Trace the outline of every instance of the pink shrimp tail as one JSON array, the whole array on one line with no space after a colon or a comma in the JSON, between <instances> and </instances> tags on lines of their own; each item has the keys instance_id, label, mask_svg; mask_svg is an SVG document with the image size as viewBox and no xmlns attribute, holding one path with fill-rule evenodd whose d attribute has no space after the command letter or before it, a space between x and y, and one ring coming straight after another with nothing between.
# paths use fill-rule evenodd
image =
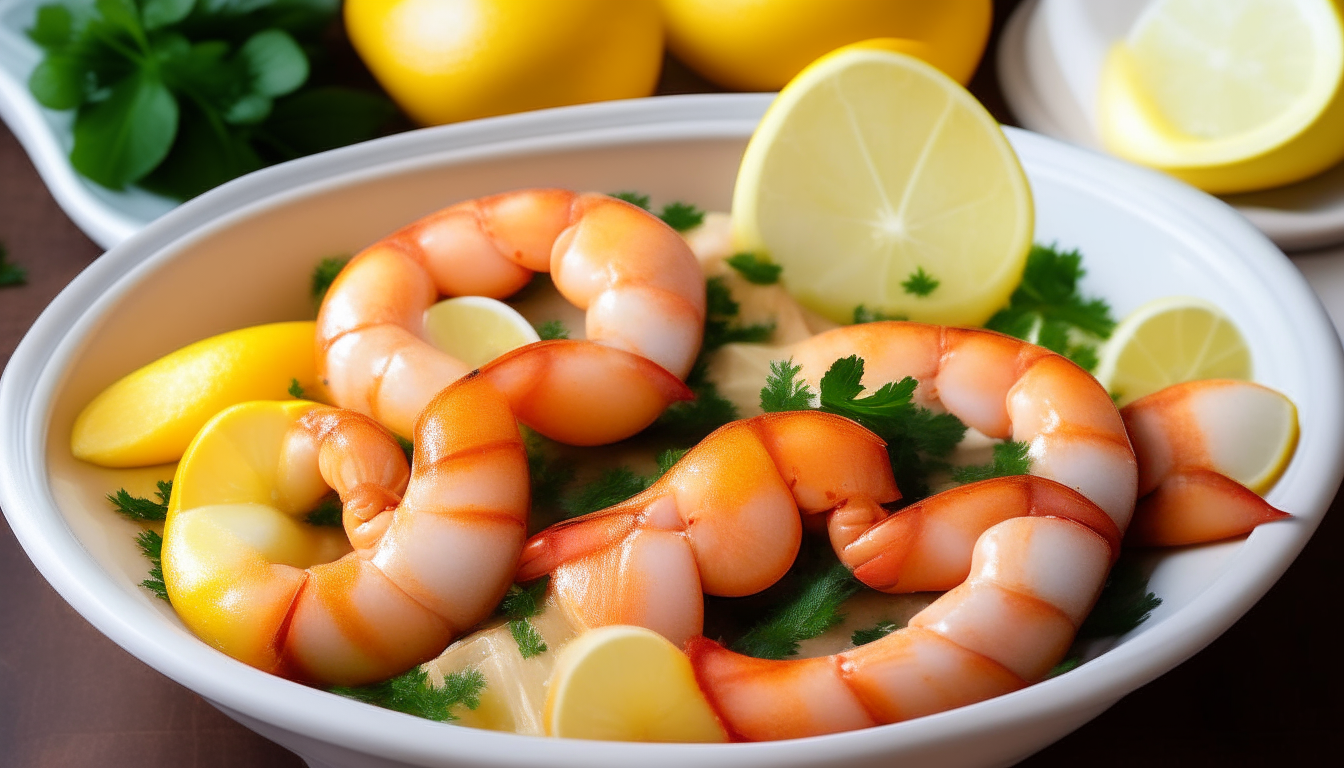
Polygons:
<instances>
[{"instance_id":1,"label":"pink shrimp tail","mask_svg":"<svg viewBox=\"0 0 1344 768\"><path fill-rule=\"evenodd\" d=\"M641 513L636 509L617 509L607 513L563 522L548 528L527 541L522 553L516 579L524 582L533 580L549 573L567 561L579 558L614 544L627 537L639 523Z\"/></svg>"},{"instance_id":2,"label":"pink shrimp tail","mask_svg":"<svg viewBox=\"0 0 1344 768\"><path fill-rule=\"evenodd\" d=\"M1270 505L1263 498L1226 476L1205 469L1186 469L1167 476L1156 490L1140 499L1125 542L1137 546L1177 546L1209 542L1245 535L1260 524L1291 518L1289 514Z\"/></svg>"},{"instance_id":3,"label":"pink shrimp tail","mask_svg":"<svg viewBox=\"0 0 1344 768\"><path fill-rule=\"evenodd\" d=\"M652 423L671 403L694 398L691 390L676 376L648 359L626 351L586 341L574 340L554 340L532 343L501 356L480 370L480 374L502 391L518 419L535 430L562 443L585 446L606 444L639 432Z\"/></svg>"}]
</instances>

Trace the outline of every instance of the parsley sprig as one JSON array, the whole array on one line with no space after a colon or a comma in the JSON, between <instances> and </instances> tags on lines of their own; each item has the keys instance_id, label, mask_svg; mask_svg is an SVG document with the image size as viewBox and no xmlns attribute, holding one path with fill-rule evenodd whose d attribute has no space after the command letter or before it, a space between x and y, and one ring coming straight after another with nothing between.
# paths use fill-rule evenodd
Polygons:
<instances>
[{"instance_id":1,"label":"parsley sprig","mask_svg":"<svg viewBox=\"0 0 1344 768\"><path fill-rule=\"evenodd\" d=\"M162 568L162 550L163 540L160 534L152 530L145 530L136 536L136 543L141 552L150 562L149 578L141 581L139 585L165 601L169 601L169 596L167 591Z\"/></svg>"},{"instance_id":2,"label":"parsley sprig","mask_svg":"<svg viewBox=\"0 0 1344 768\"><path fill-rule=\"evenodd\" d=\"M952 480L958 483L966 484L993 478L1027 474L1030 469L1029 444L1023 442L1007 441L993 445L992 461L987 464L955 467L952 471Z\"/></svg>"},{"instance_id":3,"label":"parsley sprig","mask_svg":"<svg viewBox=\"0 0 1344 768\"><path fill-rule=\"evenodd\" d=\"M829 565L804 576L801 586L793 596L781 604L764 620L744 633L731 647L736 652L762 659L781 659L797 655L801 641L817 637L841 622L845 616L839 610L840 606L863 587L843 564L832 560Z\"/></svg>"},{"instance_id":4,"label":"parsley sprig","mask_svg":"<svg viewBox=\"0 0 1344 768\"><path fill-rule=\"evenodd\" d=\"M1078 250L1062 251L1056 247L1037 244L1030 250L1021 282L1010 297L1009 305L992 316L985 327L1043 346L1068 357L1086 369L1093 370L1097 364L1097 344L1109 337L1116 324L1104 299L1082 296L1077 285L1085 273Z\"/></svg>"},{"instance_id":5,"label":"parsley sprig","mask_svg":"<svg viewBox=\"0 0 1344 768\"><path fill-rule=\"evenodd\" d=\"M157 481L155 495L158 500L154 501L144 497L133 496L123 488L106 497L119 514L138 522L160 522L166 520L167 508L171 495L172 481Z\"/></svg>"},{"instance_id":6,"label":"parsley sprig","mask_svg":"<svg viewBox=\"0 0 1344 768\"><path fill-rule=\"evenodd\" d=\"M548 584L548 578L543 578L525 587L517 584L511 585L499 607L497 612L509 619L508 626L511 635L518 646L520 654L524 659L532 658L546 652L549 648L543 637L530 620L542 612L544 595Z\"/></svg>"},{"instance_id":7,"label":"parsley sprig","mask_svg":"<svg viewBox=\"0 0 1344 768\"><path fill-rule=\"evenodd\" d=\"M315 266L310 283L310 295L315 307L319 307L322 303L327 292L339 274L349 262L352 257L348 255L325 257Z\"/></svg>"},{"instance_id":8,"label":"parsley sprig","mask_svg":"<svg viewBox=\"0 0 1344 768\"><path fill-rule=\"evenodd\" d=\"M396 112L386 98L372 93L332 87L308 88L312 66L310 52L319 53L323 30L339 8L335 0L256 0L244 3L197 0L96 0L92 4L68 2L41 5L27 34L45 53L29 79L29 89L40 104L57 111L75 110L71 164L83 176L113 190L136 184L183 200L264 165L367 139Z\"/></svg>"},{"instance_id":9,"label":"parsley sprig","mask_svg":"<svg viewBox=\"0 0 1344 768\"><path fill-rule=\"evenodd\" d=\"M674 201L665 205L656 215L676 231L683 232L700 225L703 221L705 212L692 204ZM622 191L610 194L611 196L652 212L650 196L634 191Z\"/></svg>"},{"instance_id":10,"label":"parsley sprig","mask_svg":"<svg viewBox=\"0 0 1344 768\"><path fill-rule=\"evenodd\" d=\"M725 263L736 271L746 280L756 285L768 285L778 283L782 271L782 267L752 252L742 252L725 259Z\"/></svg>"},{"instance_id":11,"label":"parsley sprig","mask_svg":"<svg viewBox=\"0 0 1344 768\"><path fill-rule=\"evenodd\" d=\"M4 244L0 242L0 287L13 286L18 286L26 283L27 274L24 268L8 261L8 253Z\"/></svg>"},{"instance_id":12,"label":"parsley sprig","mask_svg":"<svg viewBox=\"0 0 1344 768\"><path fill-rule=\"evenodd\" d=\"M332 693L392 710L435 721L446 722L459 719L453 710L461 705L473 711L480 705L480 695L486 685L485 676L479 670L472 668L446 675L439 686L430 685L427 670L417 666L403 674L379 683L355 687L340 686L329 689Z\"/></svg>"},{"instance_id":13,"label":"parsley sprig","mask_svg":"<svg viewBox=\"0 0 1344 768\"><path fill-rule=\"evenodd\" d=\"M905 293L921 297L927 297L940 285L940 281L925 272L921 265L915 272L910 274L907 280L901 283Z\"/></svg>"},{"instance_id":14,"label":"parsley sprig","mask_svg":"<svg viewBox=\"0 0 1344 768\"><path fill-rule=\"evenodd\" d=\"M1138 564L1123 558L1113 566L1097 602L1077 632L1074 645L1063 660L1048 673L1046 677L1054 677L1078 667L1083 662L1083 650L1078 644L1092 639L1121 636L1135 629L1147 621L1153 611L1162 604L1162 600L1148 589L1149 578Z\"/></svg>"},{"instance_id":15,"label":"parsley sprig","mask_svg":"<svg viewBox=\"0 0 1344 768\"><path fill-rule=\"evenodd\" d=\"M539 323L534 326L538 333L540 339L545 340L566 339L570 338L570 332L563 322L558 320L550 320Z\"/></svg>"}]
</instances>

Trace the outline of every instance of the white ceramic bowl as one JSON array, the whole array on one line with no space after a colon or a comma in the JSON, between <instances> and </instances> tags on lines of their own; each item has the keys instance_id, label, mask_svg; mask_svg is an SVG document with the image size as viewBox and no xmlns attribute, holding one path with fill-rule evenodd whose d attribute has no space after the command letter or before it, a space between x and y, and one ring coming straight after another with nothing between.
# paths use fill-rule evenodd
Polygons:
<instances>
[{"instance_id":1,"label":"white ceramic bowl","mask_svg":"<svg viewBox=\"0 0 1344 768\"><path fill-rule=\"evenodd\" d=\"M165 604L138 587L146 566L130 540L136 528L108 511L102 495L122 482L114 473L81 465L68 452L72 416L98 391L124 373L189 341L245 325L310 316L306 279L319 257L356 250L401 224L455 200L522 186L563 185L581 189L646 191L657 201L687 200L708 208L726 209L740 154L770 96L725 95L660 98L553 110L408 133L279 166L230 183L169 213L98 260L57 298L20 345L0 383L0 502L24 548L48 580L89 621L129 652L208 699L235 719L303 755L313 766L474 765L503 766L718 766L887 765L989 766L1010 764L1059 738L1205 646L1241 616L1278 579L1315 529L1339 486L1344 437L1344 362L1335 332L1301 275L1261 234L1223 204L1176 182L1033 134L1009 130L1036 193L1038 240L1082 249L1089 272L1085 288L1108 299L1121 316L1145 300L1168 294L1202 295L1226 309L1249 339L1259 380L1288 394L1299 406L1303 427L1298 453L1269 499L1297 519L1262 527L1245 540L1154 555L1151 587L1165 600L1150 620L1106 653L1065 675L994 700L906 723L802 741L743 745L650 745L541 740L443 725L373 708L261 673L226 657L193 638Z\"/></svg>"}]
</instances>

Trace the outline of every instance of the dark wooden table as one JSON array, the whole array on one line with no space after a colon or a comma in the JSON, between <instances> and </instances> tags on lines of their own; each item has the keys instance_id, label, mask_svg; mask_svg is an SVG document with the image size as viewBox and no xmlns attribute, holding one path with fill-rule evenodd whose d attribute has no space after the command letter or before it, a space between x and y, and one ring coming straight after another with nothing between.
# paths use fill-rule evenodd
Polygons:
<instances>
[{"instance_id":1,"label":"dark wooden table","mask_svg":"<svg viewBox=\"0 0 1344 768\"><path fill-rule=\"evenodd\" d=\"M1299 766L1339 764L1343 718L1344 664L1335 625L1344 587L1337 551L1344 546L1344 498L1337 498L1323 525L1282 581L1230 631L1187 663L1129 696L1098 719L1022 764L1036 768L1051 766ZM0 524L0 766L134 768L302 766L297 756L234 723L193 694L139 662L94 630L49 587L26 558L8 527ZM0 126L0 241L8 246L11 260L28 269L27 286L0 289L0 365L6 364L22 336L49 301L102 251L79 231L55 204L11 133ZM992 50L971 88L1004 122L1011 122L992 75ZM673 64L659 90L670 93L713 89ZM1013 2L999 2L999 22Z\"/></svg>"}]
</instances>

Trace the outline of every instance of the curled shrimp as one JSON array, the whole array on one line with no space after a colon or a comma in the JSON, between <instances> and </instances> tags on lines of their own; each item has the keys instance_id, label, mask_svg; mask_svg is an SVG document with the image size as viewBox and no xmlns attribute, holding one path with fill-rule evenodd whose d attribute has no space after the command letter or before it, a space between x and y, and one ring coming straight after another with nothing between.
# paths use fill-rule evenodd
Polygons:
<instances>
[{"instance_id":1,"label":"curled shrimp","mask_svg":"<svg viewBox=\"0 0 1344 768\"><path fill-rule=\"evenodd\" d=\"M516 368L537 371L564 364L568 375L551 379L557 397L567 402L605 402L622 391L611 382L613 367L625 385L625 371L638 370L640 398L622 398L634 411L607 408L601 439L583 434L547 435L563 441L589 445L625 437L649 425L673 399L690 397L679 381L689 372L699 349L705 314L705 282L693 253L677 233L649 212L608 196L555 189L528 189L461 202L420 219L366 248L345 267L324 298L317 324L318 371L336 404L371 416L401 435L409 435L418 413L439 390L468 372L468 367L425 341L423 314L440 295L504 298L520 290L538 272L549 272L560 294L586 312L586 341L568 341L525 352L536 359ZM596 345L608 350L605 354L584 354L583 349ZM580 365L565 363L574 357L583 358Z\"/></svg>"},{"instance_id":2,"label":"curled shrimp","mask_svg":"<svg viewBox=\"0 0 1344 768\"><path fill-rule=\"evenodd\" d=\"M256 445L238 446L257 465L255 483L220 477L218 483L237 485L258 499L247 505L210 503L211 491L186 482L174 487L163 549L164 576L174 607L198 636L232 656L263 670L312 683L352 685L384 679L435 656L454 638L487 617L509 587L525 535L530 500L526 454L518 426L504 396L488 381L471 375L434 397L416 423L416 464L408 474L406 459L391 433L364 415L308 403L264 404L299 408L282 428L269 429ZM303 527L291 515L313 504L330 486L340 494L345 543L338 549L305 543Z\"/></svg>"},{"instance_id":3,"label":"curled shrimp","mask_svg":"<svg viewBox=\"0 0 1344 768\"><path fill-rule=\"evenodd\" d=\"M1140 497L1127 541L1140 546L1171 546L1201 543L1243 535L1260 524L1291 517L1257 495L1273 486L1297 443L1298 425L1295 406L1282 394L1255 383L1232 380L1199 380L1171 386L1131 403L1120 411L1138 457ZM1280 458L1265 454L1281 445L1285 452Z\"/></svg>"}]
</instances>

